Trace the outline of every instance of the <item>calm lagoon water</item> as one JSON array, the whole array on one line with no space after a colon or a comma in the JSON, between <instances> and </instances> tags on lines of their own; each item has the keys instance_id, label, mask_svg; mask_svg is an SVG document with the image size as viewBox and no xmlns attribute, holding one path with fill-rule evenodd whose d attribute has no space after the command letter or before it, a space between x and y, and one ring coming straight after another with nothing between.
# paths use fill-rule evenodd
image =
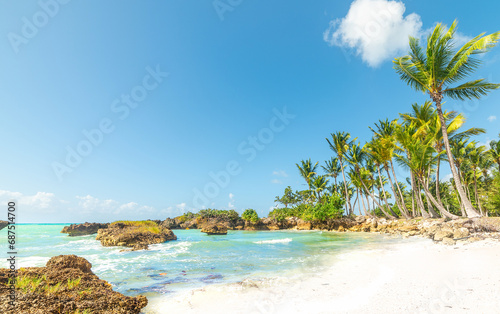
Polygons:
<instances>
[{"instance_id":1,"label":"calm lagoon water","mask_svg":"<svg viewBox=\"0 0 500 314\"><path fill-rule=\"evenodd\" d=\"M234 283L246 279L258 280L300 272L317 272L336 256L353 250L367 248L376 248L382 243L400 241L396 239L388 239L379 235L355 233L343 233L312 231L230 231L225 236L208 236L197 230L173 230L179 240L149 246L149 251L119 252L123 248L113 247L102 247L99 241L95 241L95 235L76 237L72 237L59 233L66 224L28 224L17 226L18 267L44 266L50 257L62 254L74 254L84 257L92 263L92 271L101 278L111 283L116 291L132 296L142 294L150 297L173 296L179 292L212 284ZM0 232L5 239L6 228ZM2 267L6 267L6 258Z\"/></svg>"}]
</instances>

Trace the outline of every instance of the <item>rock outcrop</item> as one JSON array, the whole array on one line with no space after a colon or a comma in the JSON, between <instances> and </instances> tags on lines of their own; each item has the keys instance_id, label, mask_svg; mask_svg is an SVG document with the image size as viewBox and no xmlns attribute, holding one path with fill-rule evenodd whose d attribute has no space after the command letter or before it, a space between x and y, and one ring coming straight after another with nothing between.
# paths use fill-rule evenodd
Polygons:
<instances>
[{"instance_id":1,"label":"rock outcrop","mask_svg":"<svg viewBox=\"0 0 500 314\"><path fill-rule=\"evenodd\" d=\"M73 255L62 255L50 258L45 267L32 267L19 269L17 278L19 282L25 283L23 287L15 288L16 300L13 307L9 302L9 269L0 269L0 313L18 313L34 314L57 313L92 313L115 314L120 313L137 314L149 303L145 296L130 297L114 291L109 283L98 278L91 270L92 265L84 258Z\"/></svg>"},{"instance_id":2,"label":"rock outcrop","mask_svg":"<svg viewBox=\"0 0 500 314\"><path fill-rule=\"evenodd\" d=\"M0 230L1 230L6 227L9 223L10 222L6 221L0 220Z\"/></svg>"},{"instance_id":3,"label":"rock outcrop","mask_svg":"<svg viewBox=\"0 0 500 314\"><path fill-rule=\"evenodd\" d=\"M66 226L62 229L61 233L66 233L70 236L78 236L89 235L97 233L99 229L103 229L108 227L110 223L92 223L86 222L82 224L71 224L70 226Z\"/></svg>"},{"instance_id":4,"label":"rock outcrop","mask_svg":"<svg viewBox=\"0 0 500 314\"><path fill-rule=\"evenodd\" d=\"M129 247L133 250L138 250L147 249L149 244L155 244L177 239L176 235L169 229L152 221L142 221L138 222L118 222L112 223L105 229L99 229L95 240L101 241L102 246L120 246Z\"/></svg>"},{"instance_id":5,"label":"rock outcrop","mask_svg":"<svg viewBox=\"0 0 500 314\"><path fill-rule=\"evenodd\" d=\"M368 217L360 218L356 217L357 224L349 228L347 231L356 232L375 232L399 235L404 237L415 236L422 236L432 239L436 242L448 245L453 245L459 242L472 242L487 238L495 238L500 239L500 218L496 217L466 218L454 220L444 219L425 219L419 218L408 220L401 219L399 220L390 220ZM339 231L342 231L339 227Z\"/></svg>"},{"instance_id":6,"label":"rock outcrop","mask_svg":"<svg viewBox=\"0 0 500 314\"><path fill-rule=\"evenodd\" d=\"M160 225L164 226L165 228L172 229L180 229L181 227L180 225L181 223L178 218L173 219L171 218L167 218L167 219L161 222Z\"/></svg>"},{"instance_id":7,"label":"rock outcrop","mask_svg":"<svg viewBox=\"0 0 500 314\"><path fill-rule=\"evenodd\" d=\"M201 232L205 233L208 235L226 235L227 233L227 227L226 227L222 225L212 224L207 224L209 225L204 225L202 229L201 228Z\"/></svg>"}]
</instances>

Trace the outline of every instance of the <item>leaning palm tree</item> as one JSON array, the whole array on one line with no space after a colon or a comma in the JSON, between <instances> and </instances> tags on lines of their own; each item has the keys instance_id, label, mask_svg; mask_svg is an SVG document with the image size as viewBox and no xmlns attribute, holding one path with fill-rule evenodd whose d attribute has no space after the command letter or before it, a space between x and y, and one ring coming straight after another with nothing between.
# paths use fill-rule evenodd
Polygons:
<instances>
[{"instance_id":1,"label":"leaning palm tree","mask_svg":"<svg viewBox=\"0 0 500 314\"><path fill-rule=\"evenodd\" d=\"M380 158L382 158L383 166L386 171L397 205L401 213L408 219L410 218L409 212L407 210L402 193L397 182L396 174L394 168L393 159L395 156L395 151L397 148L396 132L400 126L396 120L390 121L387 119L384 121L379 120L379 123L375 123L375 129L369 127L375 135L375 137L370 144L378 150ZM393 187L395 186L392 180L391 175L389 172L389 165L392 170L392 174L397 185L398 191Z\"/></svg>"},{"instance_id":2,"label":"leaning palm tree","mask_svg":"<svg viewBox=\"0 0 500 314\"><path fill-rule=\"evenodd\" d=\"M410 168L414 172L417 179L423 188L427 199L438 209L442 216L454 219L459 217L446 210L441 202L437 201L430 192L426 181L426 177L429 169L436 165L437 158L437 154L435 149L429 143L415 142L409 148L412 159L407 158L403 156L397 159L404 166Z\"/></svg>"},{"instance_id":3,"label":"leaning palm tree","mask_svg":"<svg viewBox=\"0 0 500 314\"><path fill-rule=\"evenodd\" d=\"M375 197L370 191L362 177L362 166L368 156L365 150L358 144L354 144L350 147L347 158L348 162L352 164L353 167L359 178L359 180L366 193L370 195L373 200L379 207L384 215L388 218L392 219L397 218L396 215L392 215L385 211L382 205L377 201Z\"/></svg>"},{"instance_id":4,"label":"leaning palm tree","mask_svg":"<svg viewBox=\"0 0 500 314\"><path fill-rule=\"evenodd\" d=\"M442 101L445 96L455 99L463 100L468 99L478 99L492 90L500 88L500 84L495 84L482 79L467 82L455 87L449 86L460 81L477 69L481 62L474 56L488 51L496 45L500 37L500 31L489 35L480 34L467 43L455 53L453 43L453 38L456 31L457 22L455 20L447 32L442 24L438 24L427 39L427 49L421 47L418 39L413 37L409 39L410 50L409 55L394 59L394 68L402 80L414 89L429 94L436 107L441 124L443 140L451 170L457 190L468 217L476 217L480 215L473 207L461 185L457 172L454 166L444 117L442 109Z\"/></svg>"},{"instance_id":5,"label":"leaning palm tree","mask_svg":"<svg viewBox=\"0 0 500 314\"><path fill-rule=\"evenodd\" d=\"M331 150L335 152L339 161L344 182L346 182L346 180L343 162L345 156L353 142L349 133L339 131L339 132L335 133L331 133L332 140L330 141L327 137L326 139L329 145ZM347 189L347 185L345 185L345 190L346 202L349 207L349 214L351 215L353 214L353 210L350 202L349 193Z\"/></svg>"},{"instance_id":6,"label":"leaning palm tree","mask_svg":"<svg viewBox=\"0 0 500 314\"><path fill-rule=\"evenodd\" d=\"M436 196L438 201L441 201L439 188L440 178L440 170L441 154L445 149L443 138L443 134L439 117L436 110L430 105L432 105L430 101L426 101L423 105L413 104L411 112L400 115L406 123L413 123L417 128L416 134L420 137L429 136L432 141L432 144L438 153L438 157L436 171ZM456 113L455 111L447 112L443 113L446 123L446 128L450 144L451 142L471 136L485 133L485 130L481 128L472 128L458 133L459 130L464 124L466 120L465 115Z\"/></svg>"}]
</instances>

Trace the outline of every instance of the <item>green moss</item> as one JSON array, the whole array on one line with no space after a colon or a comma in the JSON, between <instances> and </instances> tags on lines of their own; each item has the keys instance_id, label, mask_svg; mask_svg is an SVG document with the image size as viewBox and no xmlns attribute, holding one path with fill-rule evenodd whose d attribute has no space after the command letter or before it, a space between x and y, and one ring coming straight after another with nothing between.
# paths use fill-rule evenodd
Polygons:
<instances>
[{"instance_id":1,"label":"green moss","mask_svg":"<svg viewBox=\"0 0 500 314\"><path fill-rule=\"evenodd\" d=\"M119 223L129 226L135 226L134 231L137 232L150 232L156 234L160 233L160 229L157 223L156 223L152 221L116 221L112 223L111 224L111 225L115 225Z\"/></svg>"},{"instance_id":2,"label":"green moss","mask_svg":"<svg viewBox=\"0 0 500 314\"><path fill-rule=\"evenodd\" d=\"M81 280L81 277L78 278L73 280L68 278L68 280L67 285L69 289L73 289L74 287L78 286Z\"/></svg>"}]
</instances>

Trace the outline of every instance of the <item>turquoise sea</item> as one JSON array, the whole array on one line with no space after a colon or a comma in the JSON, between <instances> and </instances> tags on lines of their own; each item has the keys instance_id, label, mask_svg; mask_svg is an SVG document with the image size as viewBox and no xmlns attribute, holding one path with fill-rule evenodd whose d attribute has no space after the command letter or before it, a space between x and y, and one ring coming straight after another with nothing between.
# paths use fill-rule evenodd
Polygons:
<instances>
[{"instance_id":1,"label":"turquoise sea","mask_svg":"<svg viewBox=\"0 0 500 314\"><path fill-rule=\"evenodd\" d=\"M119 247L102 247L99 241L95 241L95 235L76 237L70 237L59 232L66 224L26 224L17 226L17 235L18 267L44 266L50 257L62 254L74 254L84 257L92 263L92 271L101 278L111 283L116 291L132 296L142 294L151 297L173 297L179 292L203 287L207 285L233 283L247 279L258 280L299 272L317 272L336 256L353 250L376 247L383 243L401 241L373 234L324 232L318 231L230 231L225 236L208 236L198 230L173 230L179 240L149 246L149 251L121 252ZM0 233L6 233L5 228ZM7 266L5 258L3 263Z\"/></svg>"}]
</instances>

